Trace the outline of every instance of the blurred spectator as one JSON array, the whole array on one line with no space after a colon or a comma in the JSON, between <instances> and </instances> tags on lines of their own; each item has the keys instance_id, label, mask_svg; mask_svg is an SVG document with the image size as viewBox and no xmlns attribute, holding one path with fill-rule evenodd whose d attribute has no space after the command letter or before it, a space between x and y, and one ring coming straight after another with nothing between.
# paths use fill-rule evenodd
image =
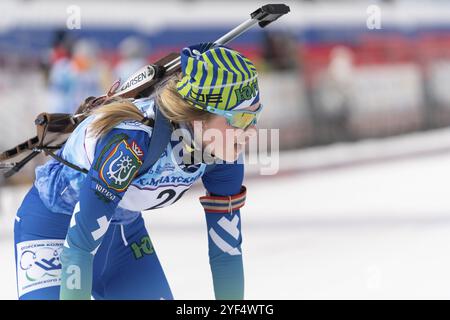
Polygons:
<instances>
[{"instance_id":1,"label":"blurred spectator","mask_svg":"<svg viewBox=\"0 0 450 320\"><path fill-rule=\"evenodd\" d=\"M55 38L54 39L53 44L50 55L50 63L55 64L58 60L71 57L73 47L74 43L74 40L66 30L57 30L55 34Z\"/></svg>"},{"instance_id":2,"label":"blurred spectator","mask_svg":"<svg viewBox=\"0 0 450 320\"><path fill-rule=\"evenodd\" d=\"M97 46L94 42L87 40L79 40L74 45L72 58L66 57L58 59L52 67L50 73L49 83L50 99L50 112L73 113L83 100L90 96L98 96L104 94L111 83L107 66L99 59L99 50Z\"/></svg>"},{"instance_id":3,"label":"blurred spectator","mask_svg":"<svg viewBox=\"0 0 450 320\"><path fill-rule=\"evenodd\" d=\"M39 67L44 76L45 81L47 86L49 85L50 71L51 73L52 66L62 59L69 59L71 56L74 42L73 38L67 30L62 29L60 30L56 30L53 38L52 47L48 50L50 51L40 55L41 58L39 63Z\"/></svg>"},{"instance_id":4,"label":"blurred spectator","mask_svg":"<svg viewBox=\"0 0 450 320\"><path fill-rule=\"evenodd\" d=\"M127 79L135 72L140 68L148 64L146 60L147 52L148 48L145 44L144 40L134 36L131 36L126 38L120 43L119 48L119 53L121 60L117 65L114 71L115 79L121 79L122 83Z\"/></svg>"},{"instance_id":5,"label":"blurred spectator","mask_svg":"<svg viewBox=\"0 0 450 320\"><path fill-rule=\"evenodd\" d=\"M319 123L319 138L320 142L342 141L351 140L351 133L349 129L350 108L349 105L349 96L351 88L352 75L354 71L353 62L353 54L351 50L343 46L337 46L330 51L330 62L326 71L321 76L315 94L315 110Z\"/></svg>"},{"instance_id":6,"label":"blurred spectator","mask_svg":"<svg viewBox=\"0 0 450 320\"><path fill-rule=\"evenodd\" d=\"M277 70L295 70L298 66L297 57L296 42L291 35L285 32L265 32L263 42L263 51L262 55L267 65L268 69Z\"/></svg>"}]
</instances>

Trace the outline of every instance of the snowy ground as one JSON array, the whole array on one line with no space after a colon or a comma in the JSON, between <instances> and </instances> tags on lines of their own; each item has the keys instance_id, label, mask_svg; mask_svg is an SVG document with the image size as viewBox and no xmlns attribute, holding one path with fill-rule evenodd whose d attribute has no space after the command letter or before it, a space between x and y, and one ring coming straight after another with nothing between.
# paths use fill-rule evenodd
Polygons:
<instances>
[{"instance_id":1,"label":"snowy ground","mask_svg":"<svg viewBox=\"0 0 450 320\"><path fill-rule=\"evenodd\" d=\"M450 299L450 197L447 187L450 180L450 154L442 147L440 151L393 160L341 167L327 170L293 171L288 175L247 180L248 196L246 206L242 209L244 241L243 246L246 277L246 299L334 299L425 298ZM207 234L202 210L197 200L203 191L196 187L174 206L145 214L149 230L175 296L179 299L213 299L213 294L207 255ZM11 225L15 211L26 189L2 189L1 196L0 233L0 299L16 299ZM450 144L450 132L442 131L439 138ZM432 143L422 141L422 150ZM316 151L322 158L325 149Z\"/></svg>"}]
</instances>

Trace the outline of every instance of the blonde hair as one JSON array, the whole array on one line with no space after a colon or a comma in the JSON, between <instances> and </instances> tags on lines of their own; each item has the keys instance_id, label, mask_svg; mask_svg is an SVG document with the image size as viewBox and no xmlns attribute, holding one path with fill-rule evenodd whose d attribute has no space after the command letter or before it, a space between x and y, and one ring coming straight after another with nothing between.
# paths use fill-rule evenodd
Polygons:
<instances>
[{"instance_id":1,"label":"blonde hair","mask_svg":"<svg viewBox=\"0 0 450 320\"><path fill-rule=\"evenodd\" d=\"M159 106L161 111L165 117L174 122L185 122L199 120L205 121L211 118L213 114L196 108L184 100L178 92L177 93L176 86L177 82L182 78L180 73L174 76L173 76L163 85L158 88L156 92L157 103Z\"/></svg>"},{"instance_id":2,"label":"blonde hair","mask_svg":"<svg viewBox=\"0 0 450 320\"><path fill-rule=\"evenodd\" d=\"M211 113L197 109L188 103L180 96L176 90L176 85L181 76L179 73L168 79L165 83L161 84L156 90L156 101L159 108L163 115L170 121L175 123L195 121L196 120L205 121L209 119L213 116ZM90 126L91 134L96 137L102 137L123 121L129 120L136 121L149 125L148 120L136 106L129 100L121 98L114 98L109 100L103 105L95 109L89 113L97 116Z\"/></svg>"}]
</instances>

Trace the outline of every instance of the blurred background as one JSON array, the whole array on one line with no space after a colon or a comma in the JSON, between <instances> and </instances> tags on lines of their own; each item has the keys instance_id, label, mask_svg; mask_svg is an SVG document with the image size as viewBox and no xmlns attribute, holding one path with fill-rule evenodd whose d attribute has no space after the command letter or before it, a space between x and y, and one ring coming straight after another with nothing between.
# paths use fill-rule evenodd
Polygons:
<instances>
[{"instance_id":1,"label":"blurred background","mask_svg":"<svg viewBox=\"0 0 450 320\"><path fill-rule=\"evenodd\" d=\"M244 263L246 271L246 299L387 299L450 299L450 197L447 192L450 170L450 0L333 1L282 1L291 7L291 12L265 29L254 28L229 44L254 61L257 67L264 110L259 128L279 129L279 151L263 161L279 163L276 175L261 175L261 164L248 166L245 183L248 189L247 205L242 210ZM0 24L0 150L4 151L35 135L34 119L39 112L72 112L87 96L104 94L117 78L125 79L140 67L191 44L214 40L249 17L249 13L269 1L199 1L189 0L143 1L86 1L1 0L0 10L3 14ZM204 193L199 184L174 206L145 214L146 222L175 297L181 299L213 299L213 293L207 255L207 231L198 197ZM12 229L15 213L34 178L34 167L47 160L41 156L0 187L0 299L16 299Z\"/></svg>"}]
</instances>

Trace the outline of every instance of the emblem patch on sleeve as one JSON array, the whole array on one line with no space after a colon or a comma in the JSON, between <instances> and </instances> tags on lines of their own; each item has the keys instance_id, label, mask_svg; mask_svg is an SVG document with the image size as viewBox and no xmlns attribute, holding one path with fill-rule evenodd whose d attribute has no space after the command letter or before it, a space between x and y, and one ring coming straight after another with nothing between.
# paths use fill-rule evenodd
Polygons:
<instances>
[{"instance_id":1,"label":"emblem patch on sleeve","mask_svg":"<svg viewBox=\"0 0 450 320\"><path fill-rule=\"evenodd\" d=\"M141 157L135 153L136 147L131 148L125 140L121 140L105 159L99 173L101 180L106 183L107 186L112 189L120 192L124 191L129 185L137 173L142 164Z\"/></svg>"}]
</instances>

